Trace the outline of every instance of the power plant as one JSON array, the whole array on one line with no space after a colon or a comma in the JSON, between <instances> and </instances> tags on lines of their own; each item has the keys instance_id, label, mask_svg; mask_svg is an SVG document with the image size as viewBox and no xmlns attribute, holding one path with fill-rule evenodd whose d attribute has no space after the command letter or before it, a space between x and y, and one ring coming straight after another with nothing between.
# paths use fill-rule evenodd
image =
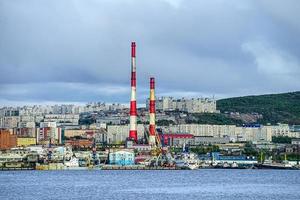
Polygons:
<instances>
[{"instance_id":1,"label":"power plant","mask_svg":"<svg viewBox=\"0 0 300 200\"><path fill-rule=\"evenodd\" d=\"M136 85L137 87L136 80L136 43L132 41L131 46L131 88L130 109L130 125L129 136L129 140L134 141L136 144L138 139L137 134L137 111L136 90ZM154 77L150 77L150 95L149 116L149 136L148 141L149 145L154 146L156 146L156 137L155 116L155 79Z\"/></svg>"}]
</instances>

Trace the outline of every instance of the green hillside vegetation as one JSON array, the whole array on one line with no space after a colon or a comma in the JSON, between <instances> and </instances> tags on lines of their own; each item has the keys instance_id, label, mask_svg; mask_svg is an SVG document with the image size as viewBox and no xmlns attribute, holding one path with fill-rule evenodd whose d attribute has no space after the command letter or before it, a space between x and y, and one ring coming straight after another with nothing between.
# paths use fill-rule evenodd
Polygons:
<instances>
[{"instance_id":1,"label":"green hillside vegetation","mask_svg":"<svg viewBox=\"0 0 300 200\"><path fill-rule=\"evenodd\" d=\"M227 115L221 114L203 113L199 113L195 114L190 114L190 116L186 121L187 124L191 124L195 123L196 124L200 124L225 125L241 125L244 123L240 120L238 120L225 116Z\"/></svg>"},{"instance_id":2,"label":"green hillside vegetation","mask_svg":"<svg viewBox=\"0 0 300 200\"><path fill-rule=\"evenodd\" d=\"M286 136L272 136L272 142L275 143L287 144L291 144L291 142L293 138Z\"/></svg>"},{"instance_id":3,"label":"green hillside vegetation","mask_svg":"<svg viewBox=\"0 0 300 200\"><path fill-rule=\"evenodd\" d=\"M259 119L258 123L265 124L269 123L273 124L280 123L296 124L300 124L300 92L293 92L289 93L275 94L252 96L238 97L234 98L222 99L217 101L217 109L221 111L222 113L227 112L252 113L257 113L263 115L263 119Z\"/></svg>"}]
</instances>

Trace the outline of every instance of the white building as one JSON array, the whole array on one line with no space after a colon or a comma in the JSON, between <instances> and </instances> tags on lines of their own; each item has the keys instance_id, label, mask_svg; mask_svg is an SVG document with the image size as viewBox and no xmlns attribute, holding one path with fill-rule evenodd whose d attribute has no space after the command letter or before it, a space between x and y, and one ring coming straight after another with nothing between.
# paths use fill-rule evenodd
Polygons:
<instances>
[{"instance_id":1,"label":"white building","mask_svg":"<svg viewBox=\"0 0 300 200\"><path fill-rule=\"evenodd\" d=\"M19 121L18 127L21 128L35 128L36 126L35 122L33 121L27 121L29 122L25 121L21 121L20 123Z\"/></svg>"},{"instance_id":2,"label":"white building","mask_svg":"<svg viewBox=\"0 0 300 200\"><path fill-rule=\"evenodd\" d=\"M285 136L292 137L291 135L290 128L288 124L279 124L276 126L272 126L272 136Z\"/></svg>"},{"instance_id":3,"label":"white building","mask_svg":"<svg viewBox=\"0 0 300 200\"><path fill-rule=\"evenodd\" d=\"M18 127L18 125L20 121L20 117L18 116L6 116L4 117L0 117L0 128L8 128L6 129L14 128Z\"/></svg>"},{"instance_id":4,"label":"white building","mask_svg":"<svg viewBox=\"0 0 300 200\"><path fill-rule=\"evenodd\" d=\"M181 124L179 125L175 125L169 126L169 130L165 130L175 133L177 132L182 133L187 133L192 134L195 136L209 136L218 137L229 136L229 137L233 136L235 137L236 135L235 130L236 126L234 125L219 125L199 124Z\"/></svg>"},{"instance_id":5,"label":"white building","mask_svg":"<svg viewBox=\"0 0 300 200\"><path fill-rule=\"evenodd\" d=\"M44 118L44 122L56 122L57 126L66 126L68 125L75 126L79 124L79 114L46 114Z\"/></svg>"},{"instance_id":6,"label":"white building","mask_svg":"<svg viewBox=\"0 0 300 200\"><path fill-rule=\"evenodd\" d=\"M272 140L272 127L270 126L260 126L256 127L237 127L236 130L237 136L237 141L253 141L251 142L266 141L271 142ZM240 131L242 132L239 132Z\"/></svg>"},{"instance_id":7,"label":"white building","mask_svg":"<svg viewBox=\"0 0 300 200\"><path fill-rule=\"evenodd\" d=\"M179 133L184 133L193 134L194 136L211 137L223 138L226 137L230 138L231 141L271 141L272 139L272 127L270 126L248 127L238 127L234 125L219 125L199 124L182 124L178 125L173 125L168 127L164 127L164 131L166 132Z\"/></svg>"},{"instance_id":8,"label":"white building","mask_svg":"<svg viewBox=\"0 0 300 200\"><path fill-rule=\"evenodd\" d=\"M40 128L48 128L46 127L56 128L57 127L57 123L55 122L41 122L40 124Z\"/></svg>"},{"instance_id":9,"label":"white building","mask_svg":"<svg viewBox=\"0 0 300 200\"><path fill-rule=\"evenodd\" d=\"M160 111L174 111L172 110L185 111L191 113L214 113L218 112L216 109L216 101L215 99L203 98L195 98L187 99L183 98L179 99L176 99L172 97L161 97L156 99L156 109ZM149 100L148 98L146 103L147 109L149 105Z\"/></svg>"}]
</instances>

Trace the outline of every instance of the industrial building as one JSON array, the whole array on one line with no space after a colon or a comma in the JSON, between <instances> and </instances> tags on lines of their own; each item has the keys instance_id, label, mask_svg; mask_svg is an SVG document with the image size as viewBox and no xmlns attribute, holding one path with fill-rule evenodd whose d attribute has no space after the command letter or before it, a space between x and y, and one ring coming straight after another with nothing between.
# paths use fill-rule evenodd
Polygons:
<instances>
[{"instance_id":1,"label":"industrial building","mask_svg":"<svg viewBox=\"0 0 300 200\"><path fill-rule=\"evenodd\" d=\"M185 144L192 145L194 142L194 136L191 134L180 134L166 133L164 134L159 134L160 138L161 141L163 145L168 146L177 146L181 147L185 145Z\"/></svg>"},{"instance_id":2,"label":"industrial building","mask_svg":"<svg viewBox=\"0 0 300 200\"><path fill-rule=\"evenodd\" d=\"M196 136L194 137L194 141L193 145L209 145L222 144L226 144L230 142L230 138L228 137L209 137Z\"/></svg>"}]
</instances>

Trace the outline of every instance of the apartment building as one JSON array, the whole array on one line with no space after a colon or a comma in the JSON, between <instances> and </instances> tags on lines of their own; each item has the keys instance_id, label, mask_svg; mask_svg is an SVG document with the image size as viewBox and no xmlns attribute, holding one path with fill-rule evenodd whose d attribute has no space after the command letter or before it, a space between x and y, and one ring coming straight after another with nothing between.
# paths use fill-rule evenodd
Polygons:
<instances>
[{"instance_id":1,"label":"apartment building","mask_svg":"<svg viewBox=\"0 0 300 200\"><path fill-rule=\"evenodd\" d=\"M215 99L205 98L197 98L185 99L187 98L176 99L172 97L160 97L156 99L156 109L159 111L175 111L173 110L184 111L190 113L216 113L218 112L216 108L216 101ZM149 100L148 98L146 103L147 109L149 104Z\"/></svg>"}]
</instances>

